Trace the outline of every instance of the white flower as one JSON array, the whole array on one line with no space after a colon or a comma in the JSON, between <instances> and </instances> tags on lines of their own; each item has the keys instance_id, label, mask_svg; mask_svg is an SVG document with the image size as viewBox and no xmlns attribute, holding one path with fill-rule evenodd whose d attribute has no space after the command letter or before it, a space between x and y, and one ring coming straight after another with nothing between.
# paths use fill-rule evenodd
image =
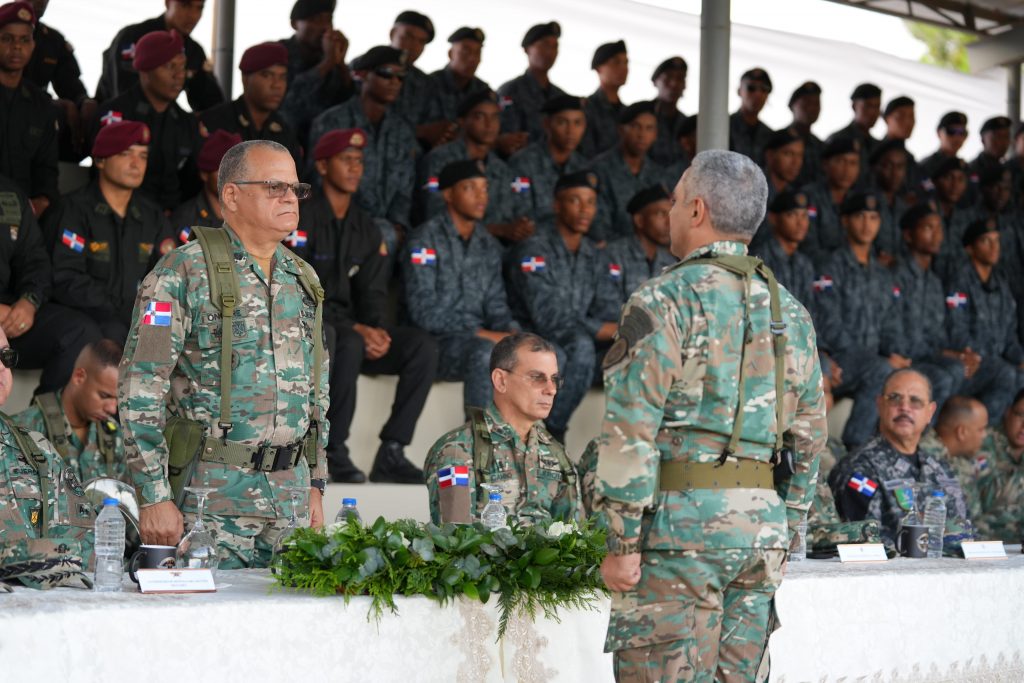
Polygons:
<instances>
[{"instance_id":1,"label":"white flower","mask_svg":"<svg viewBox=\"0 0 1024 683\"><path fill-rule=\"evenodd\" d=\"M561 521L556 521L547 528L547 535L551 538L559 538L568 531L573 530L573 527Z\"/></svg>"},{"instance_id":2,"label":"white flower","mask_svg":"<svg viewBox=\"0 0 1024 683\"><path fill-rule=\"evenodd\" d=\"M338 531L346 527L346 522L334 522L326 527L325 531L327 536L332 536Z\"/></svg>"},{"instance_id":3,"label":"white flower","mask_svg":"<svg viewBox=\"0 0 1024 683\"><path fill-rule=\"evenodd\" d=\"M407 548L411 547L411 543L404 535L404 533L400 532L399 531L399 535L402 541L403 545Z\"/></svg>"}]
</instances>

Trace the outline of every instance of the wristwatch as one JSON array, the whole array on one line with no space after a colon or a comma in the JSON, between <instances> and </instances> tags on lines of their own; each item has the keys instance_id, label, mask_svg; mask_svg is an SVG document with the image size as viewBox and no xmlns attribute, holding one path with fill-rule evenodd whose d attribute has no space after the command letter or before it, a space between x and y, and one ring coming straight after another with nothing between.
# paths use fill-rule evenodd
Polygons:
<instances>
[{"instance_id":1,"label":"wristwatch","mask_svg":"<svg viewBox=\"0 0 1024 683\"><path fill-rule=\"evenodd\" d=\"M634 554L639 552L639 539L625 540L615 535L609 534L606 538L606 547L610 555L625 555Z\"/></svg>"},{"instance_id":2,"label":"wristwatch","mask_svg":"<svg viewBox=\"0 0 1024 683\"><path fill-rule=\"evenodd\" d=\"M310 486L319 490L322 495L325 491L326 483L326 479L310 479Z\"/></svg>"}]
</instances>

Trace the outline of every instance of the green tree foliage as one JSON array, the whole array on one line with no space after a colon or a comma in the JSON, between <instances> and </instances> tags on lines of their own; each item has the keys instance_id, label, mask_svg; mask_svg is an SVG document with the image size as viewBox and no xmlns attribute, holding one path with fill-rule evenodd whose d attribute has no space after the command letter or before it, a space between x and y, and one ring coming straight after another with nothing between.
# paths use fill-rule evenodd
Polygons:
<instances>
[{"instance_id":1,"label":"green tree foliage","mask_svg":"<svg viewBox=\"0 0 1024 683\"><path fill-rule=\"evenodd\" d=\"M914 21L906 21L907 28L913 36L925 44L927 51L920 59L921 62L964 72L969 72L969 64L966 46L979 38L975 35Z\"/></svg>"}]
</instances>

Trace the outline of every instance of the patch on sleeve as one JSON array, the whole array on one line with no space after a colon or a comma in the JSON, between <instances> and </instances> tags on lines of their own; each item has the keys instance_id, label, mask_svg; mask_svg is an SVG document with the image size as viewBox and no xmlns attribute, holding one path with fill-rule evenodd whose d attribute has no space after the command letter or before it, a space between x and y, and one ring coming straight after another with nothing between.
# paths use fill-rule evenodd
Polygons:
<instances>
[{"instance_id":1,"label":"patch on sleeve","mask_svg":"<svg viewBox=\"0 0 1024 683\"><path fill-rule=\"evenodd\" d=\"M166 363L171 362L173 302L150 300L143 311L138 327L138 341L133 360L137 362L145 362Z\"/></svg>"},{"instance_id":2,"label":"patch on sleeve","mask_svg":"<svg viewBox=\"0 0 1024 683\"><path fill-rule=\"evenodd\" d=\"M21 205L15 192L0 192L0 223L16 224L20 224L22 217Z\"/></svg>"},{"instance_id":3,"label":"patch on sleeve","mask_svg":"<svg viewBox=\"0 0 1024 683\"><path fill-rule=\"evenodd\" d=\"M644 338L653 332L655 328L654 323L649 313L641 308L634 306L627 311L619 326L615 341L609 349L605 356L602 367L606 369L620 362L627 357L632 347Z\"/></svg>"}]
</instances>

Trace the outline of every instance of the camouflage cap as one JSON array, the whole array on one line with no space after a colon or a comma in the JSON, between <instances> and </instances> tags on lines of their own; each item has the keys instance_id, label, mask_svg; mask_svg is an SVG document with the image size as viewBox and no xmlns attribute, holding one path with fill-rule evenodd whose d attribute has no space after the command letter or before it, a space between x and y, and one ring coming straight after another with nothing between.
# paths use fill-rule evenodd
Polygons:
<instances>
[{"instance_id":1,"label":"camouflage cap","mask_svg":"<svg viewBox=\"0 0 1024 683\"><path fill-rule=\"evenodd\" d=\"M81 546L77 540L60 538L45 538L43 539L20 539L0 545L0 581L8 581L17 580L27 587L39 589L48 589L61 586L92 589L92 581L85 571L86 564L83 560Z\"/></svg>"}]
</instances>

